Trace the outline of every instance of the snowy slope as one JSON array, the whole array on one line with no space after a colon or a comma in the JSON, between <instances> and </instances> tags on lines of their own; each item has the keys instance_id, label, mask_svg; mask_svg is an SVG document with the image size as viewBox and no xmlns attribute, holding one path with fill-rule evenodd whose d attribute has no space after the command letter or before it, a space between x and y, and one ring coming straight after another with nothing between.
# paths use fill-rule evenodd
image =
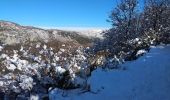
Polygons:
<instances>
[{"instance_id":1,"label":"snowy slope","mask_svg":"<svg viewBox=\"0 0 170 100\"><path fill-rule=\"evenodd\" d=\"M103 34L101 33L105 30L99 29L90 29L92 30L88 29L90 30L84 30L78 31L80 35L84 35L90 37L99 38L103 38Z\"/></svg>"},{"instance_id":2,"label":"snowy slope","mask_svg":"<svg viewBox=\"0 0 170 100\"><path fill-rule=\"evenodd\" d=\"M80 35L86 36L90 38L103 38L103 33L102 32L107 30L110 28L96 28L90 27L92 28L88 27L90 28L86 27L88 28L82 27L59 27L55 28L54 26L54 29L59 29L65 31L71 31L76 32ZM50 28L45 28L48 29Z\"/></svg>"},{"instance_id":3,"label":"snowy slope","mask_svg":"<svg viewBox=\"0 0 170 100\"><path fill-rule=\"evenodd\" d=\"M170 45L168 46L162 46L152 47L151 51L142 57L135 61L129 62L124 63L122 66L124 70L114 70L108 71L100 69L95 70L92 74L88 81L91 86L91 92L80 93L81 90L79 90L65 91L57 89L51 91L50 94L50 99L53 100L170 100L170 77L169 79L170 71Z\"/></svg>"}]
</instances>

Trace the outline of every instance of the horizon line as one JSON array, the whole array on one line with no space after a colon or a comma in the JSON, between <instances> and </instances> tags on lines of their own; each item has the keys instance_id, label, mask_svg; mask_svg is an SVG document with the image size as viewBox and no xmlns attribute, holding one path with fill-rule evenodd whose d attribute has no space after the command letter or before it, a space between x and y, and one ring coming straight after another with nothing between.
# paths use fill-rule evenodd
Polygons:
<instances>
[{"instance_id":1,"label":"horizon line","mask_svg":"<svg viewBox=\"0 0 170 100\"><path fill-rule=\"evenodd\" d=\"M110 27L108 26L105 27L101 26L80 26L82 25L78 26L45 26L29 24L20 23L15 21L7 20L0 19L0 21L10 22L21 25L22 26L27 26L40 28L45 29L54 29L69 30L73 31L80 30L107 30L111 28L111 25Z\"/></svg>"},{"instance_id":2,"label":"horizon line","mask_svg":"<svg viewBox=\"0 0 170 100\"><path fill-rule=\"evenodd\" d=\"M76 31L77 30L107 30L111 28L112 27L86 27L82 26L84 27L79 26L71 27L73 26L65 27L61 27L55 26L57 27L51 26L53 27L41 26L34 26L36 27L46 29L55 29L68 30Z\"/></svg>"}]
</instances>

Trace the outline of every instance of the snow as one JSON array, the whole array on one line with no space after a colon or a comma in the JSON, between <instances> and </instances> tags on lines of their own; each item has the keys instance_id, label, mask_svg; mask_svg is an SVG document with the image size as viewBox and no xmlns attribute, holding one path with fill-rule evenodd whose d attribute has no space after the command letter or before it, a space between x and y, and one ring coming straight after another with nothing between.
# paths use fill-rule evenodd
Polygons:
<instances>
[{"instance_id":1,"label":"snow","mask_svg":"<svg viewBox=\"0 0 170 100\"><path fill-rule=\"evenodd\" d=\"M2 51L3 47L1 45L0 47L0 51Z\"/></svg>"},{"instance_id":2,"label":"snow","mask_svg":"<svg viewBox=\"0 0 170 100\"><path fill-rule=\"evenodd\" d=\"M135 38L135 41L139 41L140 39L139 38Z\"/></svg>"},{"instance_id":3,"label":"snow","mask_svg":"<svg viewBox=\"0 0 170 100\"><path fill-rule=\"evenodd\" d=\"M65 47L65 44L62 44L62 47Z\"/></svg>"},{"instance_id":4,"label":"snow","mask_svg":"<svg viewBox=\"0 0 170 100\"><path fill-rule=\"evenodd\" d=\"M7 69L13 71L17 68L16 67L14 64L9 64L9 66L7 66Z\"/></svg>"},{"instance_id":5,"label":"snow","mask_svg":"<svg viewBox=\"0 0 170 100\"><path fill-rule=\"evenodd\" d=\"M139 56L146 53L147 51L143 49L141 50L139 50L136 55L137 56Z\"/></svg>"},{"instance_id":6,"label":"snow","mask_svg":"<svg viewBox=\"0 0 170 100\"><path fill-rule=\"evenodd\" d=\"M20 87L24 90L31 90L33 86L33 79L31 77L24 75L20 76L20 77L19 81L20 79L21 83L19 83Z\"/></svg>"},{"instance_id":7,"label":"snow","mask_svg":"<svg viewBox=\"0 0 170 100\"><path fill-rule=\"evenodd\" d=\"M18 59L18 54L16 52L10 60L10 62L15 63L16 63L19 58Z\"/></svg>"},{"instance_id":8,"label":"snow","mask_svg":"<svg viewBox=\"0 0 170 100\"><path fill-rule=\"evenodd\" d=\"M61 59L57 56L55 56L55 60L58 61Z\"/></svg>"},{"instance_id":9,"label":"snow","mask_svg":"<svg viewBox=\"0 0 170 100\"><path fill-rule=\"evenodd\" d=\"M36 48L40 48L40 44L36 44Z\"/></svg>"},{"instance_id":10,"label":"snow","mask_svg":"<svg viewBox=\"0 0 170 100\"><path fill-rule=\"evenodd\" d=\"M170 71L170 46L159 46L155 48L151 48L150 52L136 60L137 61L125 62L127 63L121 65L121 69L110 70L104 69L99 68L93 72L91 76L88 80L88 84L91 86L90 92L83 92L79 89L71 90L65 91L67 90L61 90L56 88L49 93L50 100L169 100L170 98L170 77L169 79Z\"/></svg>"},{"instance_id":11,"label":"snow","mask_svg":"<svg viewBox=\"0 0 170 100\"><path fill-rule=\"evenodd\" d=\"M104 58L106 57L101 56L101 58L100 56L98 60L97 58L96 64L99 65L103 65L106 59Z\"/></svg>"},{"instance_id":12,"label":"snow","mask_svg":"<svg viewBox=\"0 0 170 100\"><path fill-rule=\"evenodd\" d=\"M60 66L57 66L55 69L57 73L61 74L65 72L66 70Z\"/></svg>"},{"instance_id":13,"label":"snow","mask_svg":"<svg viewBox=\"0 0 170 100\"><path fill-rule=\"evenodd\" d=\"M60 47L60 51L63 52L66 50L61 48Z\"/></svg>"},{"instance_id":14,"label":"snow","mask_svg":"<svg viewBox=\"0 0 170 100\"><path fill-rule=\"evenodd\" d=\"M0 58L4 58L3 59L9 56L5 55L7 54L2 54L1 53Z\"/></svg>"},{"instance_id":15,"label":"snow","mask_svg":"<svg viewBox=\"0 0 170 100\"><path fill-rule=\"evenodd\" d=\"M40 100L38 95L31 95L30 98L30 100Z\"/></svg>"},{"instance_id":16,"label":"snow","mask_svg":"<svg viewBox=\"0 0 170 100\"><path fill-rule=\"evenodd\" d=\"M79 34L82 35L86 36L91 37L103 38L103 34L101 33L105 30L99 29L94 29L90 30L85 30L79 31Z\"/></svg>"},{"instance_id":17,"label":"snow","mask_svg":"<svg viewBox=\"0 0 170 100\"><path fill-rule=\"evenodd\" d=\"M20 51L23 51L24 47L23 49L23 46L21 46Z\"/></svg>"},{"instance_id":18,"label":"snow","mask_svg":"<svg viewBox=\"0 0 170 100\"><path fill-rule=\"evenodd\" d=\"M108 30L108 28L94 28L96 27L92 28L93 27L89 28L77 27L59 27L57 28L62 30L69 31L74 31L78 32L78 34L85 36L92 37L103 38L103 36L102 32Z\"/></svg>"},{"instance_id":19,"label":"snow","mask_svg":"<svg viewBox=\"0 0 170 100\"><path fill-rule=\"evenodd\" d=\"M3 85L3 82L1 80L0 82L0 87L4 86Z\"/></svg>"},{"instance_id":20,"label":"snow","mask_svg":"<svg viewBox=\"0 0 170 100\"><path fill-rule=\"evenodd\" d=\"M46 50L47 48L46 44L45 46L44 44L43 49Z\"/></svg>"},{"instance_id":21,"label":"snow","mask_svg":"<svg viewBox=\"0 0 170 100\"><path fill-rule=\"evenodd\" d=\"M28 61L24 60L20 60L20 58L17 63L17 69L21 71L22 71L22 68L27 66L28 65Z\"/></svg>"}]
</instances>

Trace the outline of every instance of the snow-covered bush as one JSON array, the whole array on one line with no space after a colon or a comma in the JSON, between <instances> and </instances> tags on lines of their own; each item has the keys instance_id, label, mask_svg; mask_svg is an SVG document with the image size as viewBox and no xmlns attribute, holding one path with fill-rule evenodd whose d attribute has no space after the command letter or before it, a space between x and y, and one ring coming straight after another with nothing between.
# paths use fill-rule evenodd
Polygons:
<instances>
[{"instance_id":1,"label":"snow-covered bush","mask_svg":"<svg viewBox=\"0 0 170 100\"><path fill-rule=\"evenodd\" d=\"M24 93L29 92L44 91L44 93L47 93L49 89L57 87L58 88L65 89L82 88L86 86L87 84L87 78L89 74L90 76L91 70L90 72L89 56L87 53L87 49L90 49L82 46L69 44L66 43L57 45L41 42L37 42L33 43L22 44L12 45L3 45L1 50L0 59L0 68L2 69L0 72L0 78L1 78L9 81L0 81L0 86L4 87L0 89L0 91L6 92L7 91L12 91L19 94L23 92Z\"/></svg>"}]
</instances>

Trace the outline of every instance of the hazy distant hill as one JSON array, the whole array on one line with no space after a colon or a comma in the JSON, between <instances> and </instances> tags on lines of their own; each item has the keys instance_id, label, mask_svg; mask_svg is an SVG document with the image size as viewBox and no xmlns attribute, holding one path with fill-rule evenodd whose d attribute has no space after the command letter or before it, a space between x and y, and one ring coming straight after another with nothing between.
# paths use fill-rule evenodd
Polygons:
<instances>
[{"instance_id":1,"label":"hazy distant hill","mask_svg":"<svg viewBox=\"0 0 170 100\"><path fill-rule=\"evenodd\" d=\"M91 43L94 38L98 38L102 36L99 36L101 31L94 31L96 30L90 31L92 30L86 31L77 32L75 31L69 31L54 29L46 29L38 28L30 26L23 26L16 23L7 21L2 21L1 19L0 24L0 38L1 42L3 42L9 44L18 43L28 41L45 41L45 42L53 39L64 42L69 41L71 41L76 42L81 44L84 43Z\"/></svg>"}]
</instances>

